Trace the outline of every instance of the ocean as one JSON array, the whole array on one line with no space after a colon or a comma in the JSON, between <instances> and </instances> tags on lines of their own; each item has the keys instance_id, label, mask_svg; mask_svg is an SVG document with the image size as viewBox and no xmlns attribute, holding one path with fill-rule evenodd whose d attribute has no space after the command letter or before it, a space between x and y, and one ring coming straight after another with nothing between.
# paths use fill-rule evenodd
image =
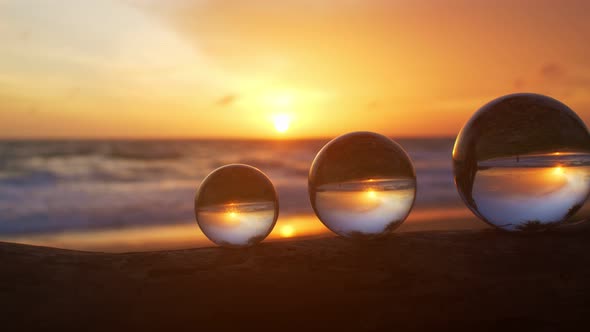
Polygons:
<instances>
[{"instance_id":1,"label":"ocean","mask_svg":"<svg viewBox=\"0 0 590 332\"><path fill-rule=\"evenodd\" d=\"M270 238L281 239L281 228L288 224L290 236L313 236L330 234L314 216L307 194L307 179L309 168L316 154L328 140L131 140L96 141L92 140L64 141L0 141L0 240L87 250L126 251L213 245L200 233L194 217L194 196L201 180L212 170L229 163L244 163L258 168L267 174L274 184L279 194L280 216L277 226ZM470 215L458 195L453 182L451 156L454 138L398 139L398 143L406 149L414 164L417 174L417 200L407 223L417 220L442 220L445 214L450 218ZM474 225L484 224L473 220Z\"/></svg>"}]
</instances>

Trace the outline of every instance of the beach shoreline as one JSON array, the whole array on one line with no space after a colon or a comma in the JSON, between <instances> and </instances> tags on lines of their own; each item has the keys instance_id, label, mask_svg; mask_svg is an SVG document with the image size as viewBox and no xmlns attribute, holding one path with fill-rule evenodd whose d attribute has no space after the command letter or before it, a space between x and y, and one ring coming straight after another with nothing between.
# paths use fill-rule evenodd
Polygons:
<instances>
[{"instance_id":1,"label":"beach shoreline","mask_svg":"<svg viewBox=\"0 0 590 332\"><path fill-rule=\"evenodd\" d=\"M91 229L83 231L66 231L49 233L31 234L0 235L0 241L74 250L117 253L169 250L177 250L191 248L212 247L217 246L206 238L194 220L185 221L102 229ZM455 230L471 230L489 228L486 224L476 219L466 207L455 207L423 208L414 210L407 219L395 232ZM264 241L269 242L288 240L336 236L330 230L326 228L314 214L288 214L280 217L272 232Z\"/></svg>"}]
</instances>

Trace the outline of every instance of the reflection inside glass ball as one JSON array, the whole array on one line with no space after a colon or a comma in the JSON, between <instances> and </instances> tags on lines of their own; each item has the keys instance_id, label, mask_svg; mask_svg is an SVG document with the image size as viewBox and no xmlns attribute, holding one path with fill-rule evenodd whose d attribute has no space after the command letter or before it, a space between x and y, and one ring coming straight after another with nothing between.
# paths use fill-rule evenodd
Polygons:
<instances>
[{"instance_id":1,"label":"reflection inside glass ball","mask_svg":"<svg viewBox=\"0 0 590 332\"><path fill-rule=\"evenodd\" d=\"M309 191L312 205L319 219L333 232L346 237L377 237L387 234L403 223L412 208L416 192L416 182L414 169L409 158L403 149L389 138L374 133L358 132L341 136L328 143L317 155L311 168L309 180Z\"/></svg>"},{"instance_id":2,"label":"reflection inside glass ball","mask_svg":"<svg viewBox=\"0 0 590 332\"><path fill-rule=\"evenodd\" d=\"M503 97L491 102L478 111L465 126L457 139L453 153L455 180L458 190L468 207L479 217L493 226L510 231L532 231L543 230L573 219L574 214L583 206L590 192L590 138L584 124L576 114L565 105L548 97L532 94L517 94Z\"/></svg>"},{"instance_id":3,"label":"reflection inside glass ball","mask_svg":"<svg viewBox=\"0 0 590 332\"><path fill-rule=\"evenodd\" d=\"M216 170L206 177L200 187L195 200L195 213L198 224L205 235L218 245L234 247L240 247L253 245L263 240L271 231L278 217L278 206L276 194L273 186L269 179L260 171L250 166L234 164L222 167Z\"/></svg>"}]
</instances>

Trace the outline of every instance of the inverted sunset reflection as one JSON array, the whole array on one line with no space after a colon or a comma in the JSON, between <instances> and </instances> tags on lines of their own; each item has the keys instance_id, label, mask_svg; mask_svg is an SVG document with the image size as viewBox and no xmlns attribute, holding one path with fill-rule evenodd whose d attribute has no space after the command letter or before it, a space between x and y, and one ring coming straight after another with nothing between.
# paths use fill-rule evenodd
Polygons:
<instances>
[{"instance_id":1,"label":"inverted sunset reflection","mask_svg":"<svg viewBox=\"0 0 590 332\"><path fill-rule=\"evenodd\" d=\"M559 166L557 166L553 168L553 174L558 177L560 177L564 175L564 171L563 167Z\"/></svg>"},{"instance_id":2,"label":"inverted sunset reflection","mask_svg":"<svg viewBox=\"0 0 590 332\"><path fill-rule=\"evenodd\" d=\"M340 234L350 234L359 233L363 234L380 233L391 227L397 227L405 218L411 209L415 194L415 181L411 179L367 179L369 180L354 181L320 186L316 194L315 203L319 215L329 228Z\"/></svg>"},{"instance_id":3,"label":"inverted sunset reflection","mask_svg":"<svg viewBox=\"0 0 590 332\"><path fill-rule=\"evenodd\" d=\"M238 215L238 213L233 211L231 211L226 213L229 220L235 220Z\"/></svg>"},{"instance_id":4,"label":"inverted sunset reflection","mask_svg":"<svg viewBox=\"0 0 590 332\"><path fill-rule=\"evenodd\" d=\"M486 218L490 222L499 227L509 230L513 230L531 226L550 225L571 217L582 205L586 198L590 189L590 155L558 152L521 156L515 162L514 158L499 158L480 163L480 170L476 173L473 188L473 197L478 209Z\"/></svg>"},{"instance_id":5,"label":"inverted sunset reflection","mask_svg":"<svg viewBox=\"0 0 590 332\"><path fill-rule=\"evenodd\" d=\"M376 194L375 190L371 189L367 189L369 190L366 190L366 193L367 199L372 200L377 198L377 194Z\"/></svg>"},{"instance_id":6,"label":"inverted sunset reflection","mask_svg":"<svg viewBox=\"0 0 590 332\"><path fill-rule=\"evenodd\" d=\"M275 209L274 202L250 202L246 203L230 203L202 208L197 211L197 217L202 230L210 237L220 242L247 244L251 239L259 237L261 234L265 234L274 222Z\"/></svg>"}]
</instances>

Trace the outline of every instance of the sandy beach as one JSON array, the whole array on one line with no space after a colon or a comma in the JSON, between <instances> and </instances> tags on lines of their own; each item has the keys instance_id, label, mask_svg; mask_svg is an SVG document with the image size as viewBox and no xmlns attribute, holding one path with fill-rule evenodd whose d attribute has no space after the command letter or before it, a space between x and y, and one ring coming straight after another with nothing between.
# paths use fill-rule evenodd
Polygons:
<instances>
[{"instance_id":1,"label":"sandy beach","mask_svg":"<svg viewBox=\"0 0 590 332\"><path fill-rule=\"evenodd\" d=\"M248 328L269 331L293 331L326 329L352 331L453 329L457 331L478 330L560 330L584 326L590 322L590 308L586 305L590 295L590 232L583 230L517 235L490 230L440 231L396 233L382 240L358 242L336 237L269 242L244 250L214 248L117 254L74 251L0 242L0 296L2 302L1 326L8 329L145 330L159 329L212 331Z\"/></svg>"}]
</instances>

